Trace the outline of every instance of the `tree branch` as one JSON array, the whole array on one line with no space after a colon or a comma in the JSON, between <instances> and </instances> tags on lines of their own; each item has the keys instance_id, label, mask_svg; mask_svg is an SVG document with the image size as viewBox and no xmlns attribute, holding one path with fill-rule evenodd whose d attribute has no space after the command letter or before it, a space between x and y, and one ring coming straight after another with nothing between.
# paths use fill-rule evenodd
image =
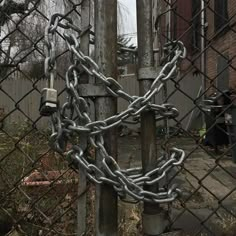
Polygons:
<instances>
[{"instance_id":1,"label":"tree branch","mask_svg":"<svg viewBox=\"0 0 236 236\"><path fill-rule=\"evenodd\" d=\"M2 2L4 3L1 5L0 6L0 26L3 26L9 19L12 14L24 14L28 7L31 2L35 2L39 3L39 0L25 0L25 2L23 3L18 3L12 0L7 0Z\"/></svg>"},{"instance_id":2,"label":"tree branch","mask_svg":"<svg viewBox=\"0 0 236 236\"><path fill-rule=\"evenodd\" d=\"M12 0L6 0L2 6L0 6L0 26L3 26L9 19L9 18L12 14L19 13L23 14L25 12L26 8L26 7L25 3L17 3Z\"/></svg>"}]
</instances>

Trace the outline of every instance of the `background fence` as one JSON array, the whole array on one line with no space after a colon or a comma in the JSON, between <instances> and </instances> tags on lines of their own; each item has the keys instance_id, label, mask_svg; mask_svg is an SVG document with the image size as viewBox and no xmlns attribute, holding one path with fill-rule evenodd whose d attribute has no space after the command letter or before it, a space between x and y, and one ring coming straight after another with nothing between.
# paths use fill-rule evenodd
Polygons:
<instances>
[{"instance_id":1,"label":"background fence","mask_svg":"<svg viewBox=\"0 0 236 236\"><path fill-rule=\"evenodd\" d=\"M186 1L182 0L158 0L152 2L154 49L159 49L155 53L155 66L164 66L169 59L163 51L165 43L175 40L182 40L187 49L187 57L179 67L178 75L166 84L165 91L154 99L158 103L165 101L175 104L180 112L178 117L167 122L157 122L157 147L158 155L170 146L174 145L186 151L185 163L166 178L166 183L177 182L182 190L182 195L171 204L163 204L163 209L169 214L167 231L176 231L183 235L236 235L236 173L235 130L236 120L234 108L234 97L225 91L235 92L235 66L236 44L235 28L236 2L232 0L225 1L219 0ZM46 84L43 66L44 56L44 30L51 15L57 11L68 16L80 27L84 1L80 2L69 0L46 1L40 0L23 1L3 0L0 4L0 171L0 235L78 235L78 229L83 224L76 219L80 219L81 204L78 208L78 199L87 194L86 235L95 235L94 226L94 202L95 196L94 185L89 185L81 192L78 172L71 167L60 154L54 152L47 146L50 133L49 119L41 117L38 111L42 89ZM118 143L119 149L118 156L119 164L123 167L135 166L141 163L139 126L122 127L120 129ZM119 202L119 235L137 235L142 231L141 220L142 204L130 204ZM58 30L57 35L57 59L58 69L55 84L61 102L65 101L65 73L68 66L69 55L66 43L62 36L63 30ZM138 93L137 68L137 49L132 47L131 59L124 53L120 53L121 61L125 58L126 64L133 63L132 70L121 75L118 80L127 92L133 95ZM94 18L93 1L90 0L89 18L92 32ZM124 110L127 103L118 100L118 111ZM94 149L88 149L88 155L94 157ZM93 56L94 47L91 43L89 53ZM212 102L208 105L202 100L210 98ZM228 125L223 119L227 113ZM93 100L91 100L91 112L93 112ZM91 42L94 38L91 34Z\"/></svg>"}]
</instances>

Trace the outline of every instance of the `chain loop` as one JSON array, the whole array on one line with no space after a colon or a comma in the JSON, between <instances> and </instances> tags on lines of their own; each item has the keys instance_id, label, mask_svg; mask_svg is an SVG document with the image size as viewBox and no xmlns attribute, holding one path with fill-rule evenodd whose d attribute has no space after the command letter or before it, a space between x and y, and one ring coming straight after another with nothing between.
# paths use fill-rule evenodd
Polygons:
<instances>
[{"instance_id":1,"label":"chain loop","mask_svg":"<svg viewBox=\"0 0 236 236\"><path fill-rule=\"evenodd\" d=\"M164 66L157 77L153 82L149 90L142 96L132 96L125 92L122 87L117 81L110 77L106 77L101 71L97 63L90 56L85 56L79 48L79 39L73 34L63 33L68 47L72 55L73 60L66 73L66 83L68 98L66 102L60 107L58 112L52 116L52 134L50 139L50 143L55 150L65 154L66 158L72 162L76 168L83 168L86 172L87 178L97 184L107 184L112 185L122 199L128 195L137 201L144 201L158 203L164 203L174 201L182 191L174 185L169 188L159 188L157 193L142 189L144 185L155 185L165 177L171 169L182 164L184 160L185 154L183 150L175 148L171 148L170 156L166 153L158 160L155 167L150 171L145 174L141 167L126 169L121 169L113 157L108 154L104 145L103 133L112 128L117 126L122 123L135 123L139 122L141 113L145 111L154 111L156 115L156 120L169 119L178 116L178 111L172 104L164 104L160 105L153 103L154 96L160 92L166 82L176 75L178 63L186 56L186 50L182 42L176 40L172 45L175 49L173 58ZM92 121L89 115L89 104L79 93L78 87L79 75L84 72L99 80L106 88L109 94L115 97L120 97L129 102L127 109L104 120ZM47 56L45 60L45 73L49 80L53 80L56 69L55 42L55 33L58 27L65 29L70 29L78 33L80 37L81 30L74 26L72 20L60 14L56 14L51 17L50 24L46 29L45 34L45 39L47 47ZM81 134L86 135L87 138L102 158L101 162L98 166L93 163L86 157L85 152L79 145L74 145L71 138Z\"/></svg>"}]
</instances>

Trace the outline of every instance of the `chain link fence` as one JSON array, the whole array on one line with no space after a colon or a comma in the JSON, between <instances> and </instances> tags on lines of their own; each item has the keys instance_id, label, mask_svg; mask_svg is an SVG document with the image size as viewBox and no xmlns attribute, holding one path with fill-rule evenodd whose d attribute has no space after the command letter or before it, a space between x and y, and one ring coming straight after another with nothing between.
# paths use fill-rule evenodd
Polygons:
<instances>
[{"instance_id":1,"label":"chain link fence","mask_svg":"<svg viewBox=\"0 0 236 236\"><path fill-rule=\"evenodd\" d=\"M137 72L133 70L134 82L130 86L127 74L121 74L117 82L102 72L94 58L94 1L81 1L64 0L56 1L28 0L24 1L2 0L0 4L0 160L0 235L80 235L82 209L79 200L86 195L86 235L95 235L94 223L95 219L94 204L95 194L93 182L80 189L80 170L87 170L87 178L98 185L105 184L112 185L119 197L119 235L139 235L142 230L141 223L142 202L158 202L168 214L168 222L166 232L174 231L180 235L234 235L236 230L235 186L236 170L235 128L236 122L235 101L235 73L234 60L236 52L235 19L235 4L233 0L171 1L166 0L152 1L154 59L157 70L148 74L155 74L150 90L142 96L134 93L134 88L138 86ZM157 166L144 174L141 167L140 136L140 117L142 113L151 110L156 114ZM122 97L126 108L117 114L102 121L96 121L94 117L95 101L98 96L109 96L118 97L118 108ZM130 41L119 37L117 42L119 73L126 71L130 63L137 67L137 47L125 44ZM103 134L117 126L119 131L118 143L119 149L117 162L109 154L104 145ZM89 57L81 51L81 36L89 33ZM143 190L143 185L156 185L160 185L157 193ZM96 151L104 158L101 166L96 165L95 158ZM47 95L48 89L53 89L60 102L59 108L54 95ZM41 90L47 87L45 100L41 101ZM83 136L87 137L90 144L84 149ZM90 2L86 12L83 2ZM100 81L104 86L94 84L95 79ZM54 112L53 119L41 115L49 115ZM88 24L84 27L83 22L85 15ZM89 75L89 81L83 81L85 75Z\"/></svg>"}]
</instances>

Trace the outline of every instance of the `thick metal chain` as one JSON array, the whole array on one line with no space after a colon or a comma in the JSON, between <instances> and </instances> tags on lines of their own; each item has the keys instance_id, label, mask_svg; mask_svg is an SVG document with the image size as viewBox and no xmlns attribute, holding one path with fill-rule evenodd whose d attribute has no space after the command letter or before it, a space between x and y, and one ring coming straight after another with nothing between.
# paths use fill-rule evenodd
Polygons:
<instances>
[{"instance_id":1,"label":"thick metal chain","mask_svg":"<svg viewBox=\"0 0 236 236\"><path fill-rule=\"evenodd\" d=\"M66 73L66 85L68 96L67 101L62 106L58 106L58 112L52 116L52 134L50 140L51 146L58 152L65 154L67 160L72 162L78 168L85 168L88 179L98 184L107 184L112 185L121 198L131 197L137 201L142 201L164 203L174 201L181 191L174 185L168 189L164 187L158 189L157 193L144 190L142 186L149 185L155 185L163 179L172 168L181 165L185 156L184 150L172 148L169 157L166 152L162 157L158 159L157 164L152 171L144 173L142 168L121 169L115 159L108 154L104 146L103 133L107 130L120 124L126 122L135 123L139 122L141 113L145 111L154 111L158 120L176 117L178 113L177 109L171 104L165 104L159 105L152 103L154 96L159 93L165 83L176 74L177 65L186 55L186 51L184 46L181 42L177 41L172 44L175 46L175 54L171 61L166 64L153 82L149 91L143 96L131 96L123 90L122 86L115 80L104 75L95 61L90 56L85 56L79 48L79 39L73 34L64 33L64 37L71 52L73 60L72 64L68 69ZM89 114L89 106L86 100L78 92L80 73L85 73L96 78L102 82L111 96L123 98L129 102L127 109L118 114L101 121L91 121ZM48 53L45 62L45 70L46 74L50 80L54 80L54 76L56 71L55 44L55 33L58 27L66 29L72 29L81 34L81 30L74 26L70 19L66 18L59 14L55 14L51 19L45 35ZM84 150L80 147L76 138L80 135L86 135L92 146L101 154L103 158L101 167L97 167L92 160L87 157ZM64 24L60 23L61 20L67 21ZM84 125L80 125L82 119Z\"/></svg>"}]
</instances>

